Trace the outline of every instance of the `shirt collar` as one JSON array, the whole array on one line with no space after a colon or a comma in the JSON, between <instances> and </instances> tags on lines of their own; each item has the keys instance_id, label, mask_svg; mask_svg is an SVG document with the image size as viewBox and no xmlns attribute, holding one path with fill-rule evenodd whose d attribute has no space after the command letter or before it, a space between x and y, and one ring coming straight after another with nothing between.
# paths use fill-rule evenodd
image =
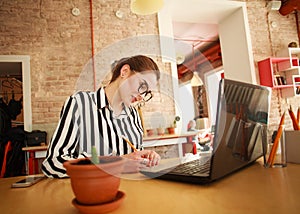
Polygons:
<instances>
[{"instance_id":1,"label":"shirt collar","mask_svg":"<svg viewBox=\"0 0 300 214\"><path fill-rule=\"evenodd\" d=\"M97 93L97 105L98 109L104 108L105 107L109 105L109 103L107 97L105 93L104 87L102 87L98 89L96 95Z\"/></svg>"},{"instance_id":2,"label":"shirt collar","mask_svg":"<svg viewBox=\"0 0 300 214\"><path fill-rule=\"evenodd\" d=\"M108 99L105 92L104 87L100 87L97 91L97 105L98 109L101 109L106 107L107 108L112 112L112 109L108 101ZM121 115L120 113L120 117L122 115L129 116L131 113L133 107L127 107L124 105L123 104L123 109Z\"/></svg>"}]
</instances>

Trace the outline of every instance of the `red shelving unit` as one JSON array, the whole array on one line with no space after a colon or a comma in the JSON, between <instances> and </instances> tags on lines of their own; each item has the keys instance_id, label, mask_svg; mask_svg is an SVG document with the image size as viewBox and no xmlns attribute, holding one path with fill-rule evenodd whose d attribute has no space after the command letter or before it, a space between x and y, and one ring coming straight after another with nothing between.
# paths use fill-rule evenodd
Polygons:
<instances>
[{"instance_id":1,"label":"red shelving unit","mask_svg":"<svg viewBox=\"0 0 300 214\"><path fill-rule=\"evenodd\" d=\"M299 58L277 57L270 57L258 62L259 75L260 79L260 84L266 86L270 87L274 89L281 89L283 97L287 97L296 96L295 92L294 87L295 82L293 78L295 75L299 75Z\"/></svg>"}]
</instances>

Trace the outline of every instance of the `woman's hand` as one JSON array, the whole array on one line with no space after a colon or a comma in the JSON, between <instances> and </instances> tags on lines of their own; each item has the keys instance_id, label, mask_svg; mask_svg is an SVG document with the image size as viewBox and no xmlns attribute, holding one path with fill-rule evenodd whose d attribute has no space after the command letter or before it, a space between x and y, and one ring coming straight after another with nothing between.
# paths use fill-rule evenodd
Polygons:
<instances>
[{"instance_id":1,"label":"woman's hand","mask_svg":"<svg viewBox=\"0 0 300 214\"><path fill-rule=\"evenodd\" d=\"M153 166L158 165L161 158L160 157L155 151L149 150L141 150L143 151L139 151L124 155L122 157L126 158L127 160L125 163L123 173L134 173L139 171L143 168L145 167L149 167Z\"/></svg>"}]
</instances>

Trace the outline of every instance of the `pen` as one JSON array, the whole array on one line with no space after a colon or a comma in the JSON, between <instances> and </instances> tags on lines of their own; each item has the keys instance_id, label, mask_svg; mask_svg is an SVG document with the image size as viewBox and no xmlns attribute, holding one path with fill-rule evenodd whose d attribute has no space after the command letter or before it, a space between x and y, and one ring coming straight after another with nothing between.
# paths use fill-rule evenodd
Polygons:
<instances>
[{"instance_id":1,"label":"pen","mask_svg":"<svg viewBox=\"0 0 300 214\"><path fill-rule=\"evenodd\" d=\"M125 136L121 136L130 146L136 153L138 151L134 146ZM149 163L149 158L143 158L142 164L146 165L147 164Z\"/></svg>"},{"instance_id":2,"label":"pen","mask_svg":"<svg viewBox=\"0 0 300 214\"><path fill-rule=\"evenodd\" d=\"M297 122L300 127L300 107L298 107L297 114Z\"/></svg>"},{"instance_id":3,"label":"pen","mask_svg":"<svg viewBox=\"0 0 300 214\"><path fill-rule=\"evenodd\" d=\"M291 117L294 130L299 130L299 127L297 119L294 114L292 110L292 109L291 105L288 111L290 116Z\"/></svg>"},{"instance_id":4,"label":"pen","mask_svg":"<svg viewBox=\"0 0 300 214\"><path fill-rule=\"evenodd\" d=\"M121 136L130 146L136 153L138 151L134 146L125 136Z\"/></svg>"},{"instance_id":5,"label":"pen","mask_svg":"<svg viewBox=\"0 0 300 214\"><path fill-rule=\"evenodd\" d=\"M284 112L281 118L278 130L274 141L273 146L270 152L269 159L268 157L267 165L268 167L272 167L273 166L275 157L279 142L280 139L282 134L284 122L285 117L285 113Z\"/></svg>"}]
</instances>

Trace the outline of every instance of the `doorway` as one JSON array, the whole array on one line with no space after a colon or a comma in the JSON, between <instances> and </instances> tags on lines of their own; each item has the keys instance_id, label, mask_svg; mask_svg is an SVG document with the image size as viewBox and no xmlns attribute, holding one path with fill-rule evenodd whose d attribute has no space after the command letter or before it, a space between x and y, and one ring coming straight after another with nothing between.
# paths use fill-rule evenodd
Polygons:
<instances>
[{"instance_id":1,"label":"doorway","mask_svg":"<svg viewBox=\"0 0 300 214\"><path fill-rule=\"evenodd\" d=\"M208 1L202 0L197 1L187 0L183 2L180 0L166 0L164 7L158 14L159 29L160 35L172 38L174 38L174 31L172 23L177 22L212 24L218 26L218 30L220 42L222 60L225 78L227 78L250 83L256 83L256 77L252 51L251 39L249 30L246 6L246 2L217 0ZM168 59L175 59L175 49L174 44L161 44L161 52L164 62L169 62L174 64L175 60L170 62ZM186 101L182 102L181 101L178 95L178 88L174 87L174 99L180 104L181 111L175 109L176 112L188 112L184 110L188 105L194 105L194 100L190 99L190 104ZM178 83L173 82L173 86L178 86ZM177 68L175 64L172 68ZM208 102L209 104L209 98L207 95ZM172 70L172 73L177 72Z\"/></svg>"},{"instance_id":2,"label":"doorway","mask_svg":"<svg viewBox=\"0 0 300 214\"><path fill-rule=\"evenodd\" d=\"M8 102L13 99L18 101L22 99L23 108L22 115L20 115L24 118L16 118L16 123L23 123L25 131L32 131L32 121L31 98L31 89L30 66L30 57L23 55L0 55L0 79L1 83L0 88L0 95L4 101Z\"/></svg>"}]
</instances>

